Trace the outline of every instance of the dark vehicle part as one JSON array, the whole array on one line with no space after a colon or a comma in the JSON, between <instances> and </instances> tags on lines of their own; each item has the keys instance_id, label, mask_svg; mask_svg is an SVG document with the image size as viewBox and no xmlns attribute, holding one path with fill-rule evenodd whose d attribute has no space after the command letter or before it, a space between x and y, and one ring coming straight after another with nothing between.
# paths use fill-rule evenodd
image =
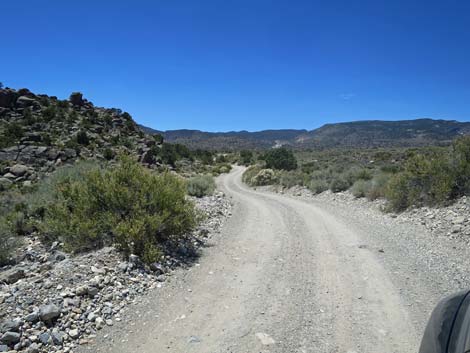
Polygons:
<instances>
[{"instance_id":1,"label":"dark vehicle part","mask_svg":"<svg viewBox=\"0 0 470 353\"><path fill-rule=\"evenodd\" d=\"M452 295L441 300L433 311L427 325L420 347L419 353L470 353L470 291L466 290Z\"/></svg>"}]
</instances>

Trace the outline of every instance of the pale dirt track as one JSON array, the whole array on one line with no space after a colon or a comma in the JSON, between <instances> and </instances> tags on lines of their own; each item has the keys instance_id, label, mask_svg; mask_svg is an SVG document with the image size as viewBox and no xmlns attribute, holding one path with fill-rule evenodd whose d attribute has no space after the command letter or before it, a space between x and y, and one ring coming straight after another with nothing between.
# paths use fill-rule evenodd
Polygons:
<instances>
[{"instance_id":1,"label":"pale dirt track","mask_svg":"<svg viewBox=\"0 0 470 353\"><path fill-rule=\"evenodd\" d=\"M362 246L365 236L353 230L333 212L315 204L281 195L259 192L248 187L241 182L242 167L219 179L220 186L234 201L233 215L227 222L217 243L205 250L199 266L179 276L156 294L151 294L141 309L145 312L126 335L118 334L108 342L89 347L92 351L158 353L162 352L235 353L260 352L341 352L345 353L392 352L404 353L417 351L420 333L414 324L398 288L393 285L391 275L385 268L377 250Z\"/></svg>"}]
</instances>

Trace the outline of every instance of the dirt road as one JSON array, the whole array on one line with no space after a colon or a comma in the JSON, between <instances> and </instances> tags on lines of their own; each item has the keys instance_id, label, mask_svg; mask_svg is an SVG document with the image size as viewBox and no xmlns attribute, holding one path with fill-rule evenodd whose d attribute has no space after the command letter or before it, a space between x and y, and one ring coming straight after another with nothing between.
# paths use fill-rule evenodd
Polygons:
<instances>
[{"instance_id":1,"label":"dirt road","mask_svg":"<svg viewBox=\"0 0 470 353\"><path fill-rule=\"evenodd\" d=\"M241 183L242 168L237 168L220 180L220 186L234 201L233 215L224 227L220 239L211 247L206 250L198 265L189 271L184 271L157 293L150 295L137 311L136 319L127 325L124 331L112 334L106 343L88 347L91 351L152 353L157 352L237 353L258 352L341 352L345 353L392 352L417 352L422 324L416 325L416 315L410 312L417 309L402 294L396 283L396 276L385 266L379 250L363 244L371 235L353 228L332 210L327 210L319 205L281 195L258 192ZM418 292L426 293L428 284L413 283ZM427 303L423 307L430 308L435 303Z\"/></svg>"}]
</instances>

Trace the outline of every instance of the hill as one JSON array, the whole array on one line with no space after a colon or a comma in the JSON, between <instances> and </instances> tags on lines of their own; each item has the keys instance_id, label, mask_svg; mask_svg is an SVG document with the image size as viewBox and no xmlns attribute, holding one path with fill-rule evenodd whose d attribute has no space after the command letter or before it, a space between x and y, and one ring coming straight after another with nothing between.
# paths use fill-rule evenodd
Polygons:
<instances>
[{"instance_id":1,"label":"hill","mask_svg":"<svg viewBox=\"0 0 470 353\"><path fill-rule=\"evenodd\" d=\"M113 159L117 153L124 151L138 156L140 160L148 165L156 165L156 160L150 156L153 147L159 145L155 138L142 132L129 114L118 109L96 107L79 93L72 93L68 100L61 100L56 97L33 93L27 89L7 89L0 89L0 190L14 183L28 184L37 180L42 175L50 173L57 167L65 163L70 163L78 159Z\"/></svg>"},{"instance_id":2,"label":"hill","mask_svg":"<svg viewBox=\"0 0 470 353\"><path fill-rule=\"evenodd\" d=\"M205 132L197 130L181 130L159 131L148 128L142 127L147 133L157 133L163 135L166 141L174 143L181 143L193 149L197 148L227 150L254 149L264 149L282 145L286 145L301 149L316 148L348 147L352 148L395 147L409 147L447 144L457 136L470 134L470 123L445 120L418 119L414 120L392 121L362 121L342 123L327 124L317 129L309 131L305 130L267 130L256 132L241 131L237 132Z\"/></svg>"}]
</instances>

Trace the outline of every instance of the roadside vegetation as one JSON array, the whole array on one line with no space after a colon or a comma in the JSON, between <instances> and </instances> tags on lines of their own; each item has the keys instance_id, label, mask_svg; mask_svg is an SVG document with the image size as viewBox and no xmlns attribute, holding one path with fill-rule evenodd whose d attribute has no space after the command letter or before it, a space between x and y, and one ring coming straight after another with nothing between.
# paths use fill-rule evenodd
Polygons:
<instances>
[{"instance_id":1,"label":"roadside vegetation","mask_svg":"<svg viewBox=\"0 0 470 353\"><path fill-rule=\"evenodd\" d=\"M193 177L188 180L187 187L189 195L197 197L201 197L211 195L214 193L216 186L213 176L209 175L199 175Z\"/></svg>"},{"instance_id":2,"label":"roadside vegetation","mask_svg":"<svg viewBox=\"0 0 470 353\"><path fill-rule=\"evenodd\" d=\"M147 169L130 156L123 155L110 161L84 160L59 168L48 177L29 187L22 186L12 187L0 193L0 265L8 264L17 247L30 235L38 235L46 245L56 241L63 243L65 250L75 253L92 250L105 246L114 245L126 256L132 253L138 255L147 263L155 262L164 255L166 247L175 244L197 224L200 217L192 202L186 195L201 197L213 194L216 187L213 175L229 172L231 168L230 160L216 155L190 151L193 165L187 166L190 177L186 178L170 171ZM211 164L204 164L197 159L202 155L207 157L206 161ZM198 174L199 170L206 174Z\"/></svg>"},{"instance_id":3,"label":"roadside vegetation","mask_svg":"<svg viewBox=\"0 0 470 353\"><path fill-rule=\"evenodd\" d=\"M315 151L300 151L294 152L284 148L275 149L252 157L253 163L243 175L244 182L252 186L276 185L288 188L299 186L307 188L316 194L329 190L333 192L342 192L348 190L357 198L365 197L372 201L381 197L387 200L387 208L391 211L402 211L411 207L446 205L465 195L470 195L470 136L457 138L450 146L421 148L342 149ZM240 161L244 160L240 154Z\"/></svg>"}]
</instances>

